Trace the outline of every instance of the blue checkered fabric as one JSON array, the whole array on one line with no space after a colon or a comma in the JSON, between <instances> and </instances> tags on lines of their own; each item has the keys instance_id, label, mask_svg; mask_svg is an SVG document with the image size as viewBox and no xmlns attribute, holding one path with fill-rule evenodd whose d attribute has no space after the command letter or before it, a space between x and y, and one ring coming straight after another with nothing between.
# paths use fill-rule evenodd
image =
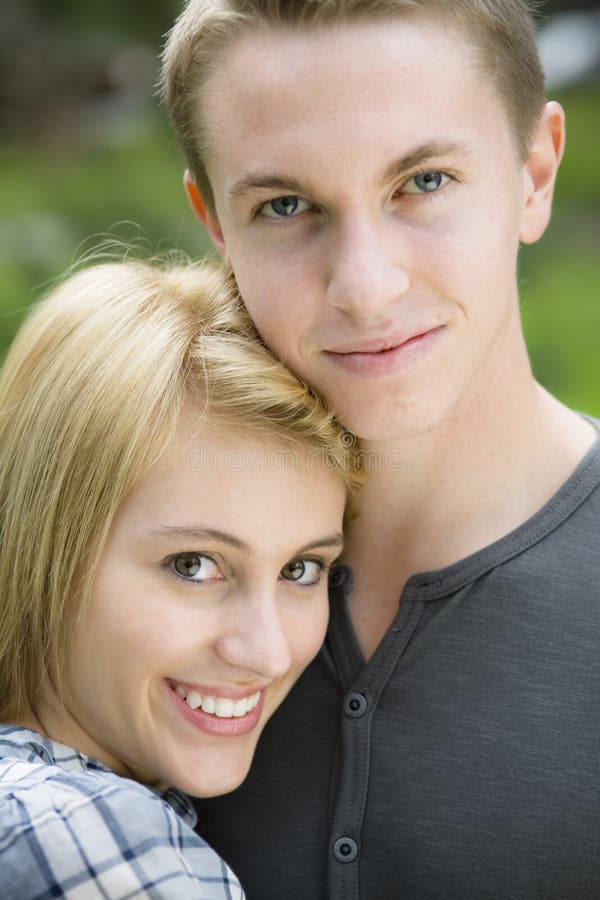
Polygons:
<instances>
[{"instance_id":1,"label":"blue checkered fabric","mask_svg":"<svg viewBox=\"0 0 600 900\"><path fill-rule=\"evenodd\" d=\"M102 764L29 729L0 724L0 896L5 900L47 900L61 897L70 900L122 900L141 897L157 900L244 900L239 881L217 854L193 830L197 818L188 797L173 788L163 794L116 774Z\"/></svg>"}]
</instances>

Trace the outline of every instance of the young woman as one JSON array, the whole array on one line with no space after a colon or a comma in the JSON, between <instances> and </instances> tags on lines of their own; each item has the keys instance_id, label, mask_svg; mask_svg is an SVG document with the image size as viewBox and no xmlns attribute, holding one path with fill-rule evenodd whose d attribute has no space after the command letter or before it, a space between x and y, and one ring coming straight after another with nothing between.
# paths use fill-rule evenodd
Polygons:
<instances>
[{"instance_id":1,"label":"young woman","mask_svg":"<svg viewBox=\"0 0 600 900\"><path fill-rule=\"evenodd\" d=\"M234 789L245 779L261 729L323 641L328 614L326 573L341 549L343 513L361 478L351 437L339 427L326 405L281 365L260 343L229 279L219 269L185 263L159 267L134 261L98 264L71 277L38 306L22 328L9 353L0 381L0 728L0 866L3 898L241 898L243 894L236 877L196 833L193 809L185 794L209 797Z\"/></svg>"}]
</instances>

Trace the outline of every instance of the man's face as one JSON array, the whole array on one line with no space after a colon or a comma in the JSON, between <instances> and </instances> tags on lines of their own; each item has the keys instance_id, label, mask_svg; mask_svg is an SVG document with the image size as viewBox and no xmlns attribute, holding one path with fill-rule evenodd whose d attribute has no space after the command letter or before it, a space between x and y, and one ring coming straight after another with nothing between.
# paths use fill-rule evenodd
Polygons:
<instances>
[{"instance_id":1,"label":"man's face","mask_svg":"<svg viewBox=\"0 0 600 900\"><path fill-rule=\"evenodd\" d=\"M505 110L482 77L470 46L439 22L391 21L309 31L252 32L228 49L219 68L202 90L202 112L210 139L207 169L215 197L216 218L208 223L217 245L233 266L243 298L264 340L291 368L330 398L343 422L364 438L374 440L413 435L429 430L466 404L483 400L489 383L501 377L520 338L516 281L516 257L531 184L525 166L519 162Z\"/></svg>"}]
</instances>

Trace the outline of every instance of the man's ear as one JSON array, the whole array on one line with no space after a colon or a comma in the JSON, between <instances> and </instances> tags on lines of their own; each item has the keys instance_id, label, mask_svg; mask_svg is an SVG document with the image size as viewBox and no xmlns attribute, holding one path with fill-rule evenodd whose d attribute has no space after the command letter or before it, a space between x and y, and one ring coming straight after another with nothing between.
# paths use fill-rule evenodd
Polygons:
<instances>
[{"instance_id":1,"label":"man's ear","mask_svg":"<svg viewBox=\"0 0 600 900\"><path fill-rule=\"evenodd\" d=\"M520 231L520 240L524 243L534 243L542 236L550 220L555 180L564 151L565 141L565 118L563 108L556 102L548 102L545 107L525 167L526 191Z\"/></svg>"},{"instance_id":2,"label":"man's ear","mask_svg":"<svg viewBox=\"0 0 600 900\"><path fill-rule=\"evenodd\" d=\"M223 259L227 261L227 253L222 230L215 215L209 211L190 172L186 169L184 173L184 187L190 204L195 214L205 227L215 247Z\"/></svg>"}]
</instances>

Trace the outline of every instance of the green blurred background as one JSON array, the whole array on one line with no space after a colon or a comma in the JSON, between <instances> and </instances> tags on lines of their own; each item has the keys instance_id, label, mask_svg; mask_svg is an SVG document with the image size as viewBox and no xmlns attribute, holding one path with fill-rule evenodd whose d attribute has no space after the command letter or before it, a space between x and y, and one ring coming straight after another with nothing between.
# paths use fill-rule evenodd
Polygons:
<instances>
[{"instance_id":1,"label":"green blurred background","mask_svg":"<svg viewBox=\"0 0 600 900\"><path fill-rule=\"evenodd\" d=\"M209 243L186 204L181 184L182 162L154 93L157 70L156 60L163 36L182 6L179 0L105 0L83 4L78 0L3 0L0 28L0 353L12 338L28 305L68 266L106 235L135 242L153 252L177 247L196 257L209 251ZM554 219L543 241L522 250L520 272L523 319L537 377L569 405L600 416L600 70L597 63L586 76L549 92L567 108L568 149L558 182ZM549 22L572 4L547 1L541 8ZM598 4L580 2L577 8L593 10Z\"/></svg>"}]
</instances>

